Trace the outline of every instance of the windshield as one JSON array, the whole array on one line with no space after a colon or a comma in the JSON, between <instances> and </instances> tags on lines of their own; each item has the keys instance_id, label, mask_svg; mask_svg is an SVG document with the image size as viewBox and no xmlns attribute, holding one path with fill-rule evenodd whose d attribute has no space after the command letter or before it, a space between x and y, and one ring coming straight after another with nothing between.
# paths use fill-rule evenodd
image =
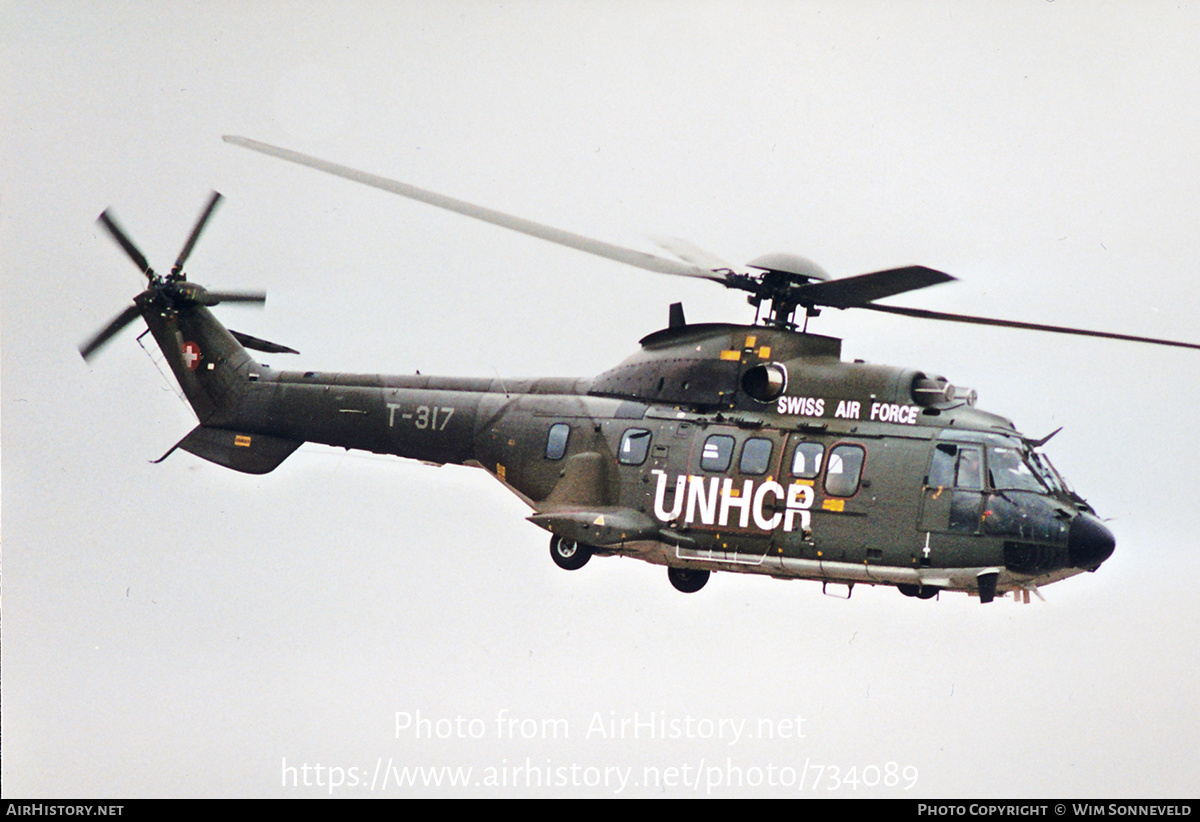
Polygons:
<instances>
[{"instance_id":1,"label":"windshield","mask_svg":"<svg viewBox=\"0 0 1200 822\"><path fill-rule=\"evenodd\" d=\"M1042 470L1036 472L1030 463L1026 461L1021 451L1014 447L1002 446L988 446L988 467L991 486L998 490L1014 490L1044 493L1054 487L1053 483L1042 480L1047 472L1039 465Z\"/></svg>"},{"instance_id":2,"label":"windshield","mask_svg":"<svg viewBox=\"0 0 1200 822\"><path fill-rule=\"evenodd\" d=\"M1054 491L1067 495L1072 494L1065 481L1046 456L1034 451L1029 452L1031 465L1046 484Z\"/></svg>"}]
</instances>

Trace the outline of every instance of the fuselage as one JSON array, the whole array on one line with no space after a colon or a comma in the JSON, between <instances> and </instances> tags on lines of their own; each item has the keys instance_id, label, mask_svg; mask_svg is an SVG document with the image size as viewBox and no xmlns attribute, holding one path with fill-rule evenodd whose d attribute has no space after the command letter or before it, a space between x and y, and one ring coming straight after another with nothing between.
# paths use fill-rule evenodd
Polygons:
<instances>
[{"instance_id":1,"label":"fuselage","mask_svg":"<svg viewBox=\"0 0 1200 822\"><path fill-rule=\"evenodd\" d=\"M889 584L912 596L957 589L986 599L1008 590L1028 590L1099 566L1113 551L1113 536L1006 418L975 409L970 397L937 378L911 369L843 362L836 339L765 327L715 324L672 327L643 338L641 349L618 367L591 379L513 380L274 371L255 362L203 308L148 318L174 367L200 416L201 426L180 447L239 470L268 471L303 441L441 463L483 467L529 504L533 522L598 554L625 555L678 568L758 573L847 584ZM262 446L264 459L238 462ZM227 433L229 444L211 445Z\"/></svg>"}]
</instances>

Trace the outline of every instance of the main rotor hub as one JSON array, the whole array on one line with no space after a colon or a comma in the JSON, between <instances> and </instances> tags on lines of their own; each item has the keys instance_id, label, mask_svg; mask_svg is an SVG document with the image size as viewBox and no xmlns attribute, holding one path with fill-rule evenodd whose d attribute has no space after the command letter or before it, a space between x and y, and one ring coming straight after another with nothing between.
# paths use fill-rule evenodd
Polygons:
<instances>
[{"instance_id":1,"label":"main rotor hub","mask_svg":"<svg viewBox=\"0 0 1200 822\"><path fill-rule=\"evenodd\" d=\"M799 255L788 253L770 253L756 258L748 263L749 267L755 268L778 275L787 275L794 282L801 284L817 280L827 281L831 279L830 275L816 263L809 259Z\"/></svg>"},{"instance_id":2,"label":"main rotor hub","mask_svg":"<svg viewBox=\"0 0 1200 822\"><path fill-rule=\"evenodd\" d=\"M805 285L814 282L831 280L831 276L815 262L802 256L789 253L772 253L755 258L746 265L762 271L762 275L747 278L748 282L753 284L748 302L757 309L765 299L770 303L765 324L787 330L795 329L794 315L799 306L805 306L807 317L819 314L814 302L806 302L800 293Z\"/></svg>"}]
</instances>

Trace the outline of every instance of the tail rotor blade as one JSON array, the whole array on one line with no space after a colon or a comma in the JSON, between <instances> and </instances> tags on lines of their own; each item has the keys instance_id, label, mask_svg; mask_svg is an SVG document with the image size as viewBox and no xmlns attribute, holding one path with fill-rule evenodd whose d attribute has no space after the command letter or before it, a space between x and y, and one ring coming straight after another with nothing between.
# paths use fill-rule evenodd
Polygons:
<instances>
[{"instance_id":1,"label":"tail rotor blade","mask_svg":"<svg viewBox=\"0 0 1200 822\"><path fill-rule=\"evenodd\" d=\"M126 308L80 347L80 354L87 360L124 328L141 315L142 308L153 305L156 310L184 310L189 306L212 306L223 302L263 305L267 295L262 291L210 291L199 284L187 281L182 269L204 229L222 199L222 195L214 190L195 223L175 263L170 275L165 278L155 273L144 256L110 212L106 210L99 215L98 222L149 280L147 289L136 298L134 304Z\"/></svg>"},{"instance_id":2,"label":"tail rotor blade","mask_svg":"<svg viewBox=\"0 0 1200 822\"><path fill-rule=\"evenodd\" d=\"M137 305L130 305L107 325L103 328L79 349L85 361L90 359L101 347L126 326L140 315L140 311Z\"/></svg>"},{"instance_id":3,"label":"tail rotor blade","mask_svg":"<svg viewBox=\"0 0 1200 822\"><path fill-rule=\"evenodd\" d=\"M196 242L223 196L218 192L214 191L206 207L198 219L192 231L178 257L172 270L172 274L176 275L180 273Z\"/></svg>"},{"instance_id":4,"label":"tail rotor blade","mask_svg":"<svg viewBox=\"0 0 1200 822\"><path fill-rule=\"evenodd\" d=\"M125 232L106 209L97 220L137 266L140 271L149 279L153 279L154 273L145 257L129 238Z\"/></svg>"}]
</instances>

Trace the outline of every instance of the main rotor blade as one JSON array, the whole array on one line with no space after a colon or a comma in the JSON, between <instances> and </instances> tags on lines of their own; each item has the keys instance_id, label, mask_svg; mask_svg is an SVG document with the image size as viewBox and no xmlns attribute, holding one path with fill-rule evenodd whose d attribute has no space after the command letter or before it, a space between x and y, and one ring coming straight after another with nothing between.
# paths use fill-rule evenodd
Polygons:
<instances>
[{"instance_id":1,"label":"main rotor blade","mask_svg":"<svg viewBox=\"0 0 1200 822\"><path fill-rule=\"evenodd\" d=\"M251 303L264 304L266 299L266 293L262 291L246 292L234 292L206 291L204 296L217 302L226 303Z\"/></svg>"},{"instance_id":2,"label":"main rotor blade","mask_svg":"<svg viewBox=\"0 0 1200 822\"><path fill-rule=\"evenodd\" d=\"M124 231L106 209L98 218L98 222L107 230L110 235L126 253L145 276L152 279L154 273L150 267L145 257L132 242Z\"/></svg>"},{"instance_id":3,"label":"main rotor blade","mask_svg":"<svg viewBox=\"0 0 1200 822\"><path fill-rule=\"evenodd\" d=\"M237 136L223 136L225 142L302 165L483 221L558 244L658 273L700 278L727 284L726 274L642 252L625 248L422 189L397 181L371 174L293 151Z\"/></svg>"},{"instance_id":4,"label":"main rotor blade","mask_svg":"<svg viewBox=\"0 0 1200 822\"><path fill-rule=\"evenodd\" d=\"M1011 328L1137 342L1192 349L1200 349L1200 344L1108 332L1090 330L964 315L901 307L872 304L865 304L856 307L888 313L918 318L999 327Z\"/></svg>"},{"instance_id":5,"label":"main rotor blade","mask_svg":"<svg viewBox=\"0 0 1200 822\"><path fill-rule=\"evenodd\" d=\"M732 270L732 266L714 254L698 247L686 240L674 237L658 236L650 236L651 240L662 249L671 253L688 263L704 269L719 270Z\"/></svg>"},{"instance_id":6,"label":"main rotor blade","mask_svg":"<svg viewBox=\"0 0 1200 822\"><path fill-rule=\"evenodd\" d=\"M873 307L865 304L885 297L955 280L951 275L923 266L912 266L875 272L836 280L806 284L795 291L802 303L840 308L857 307Z\"/></svg>"},{"instance_id":7,"label":"main rotor blade","mask_svg":"<svg viewBox=\"0 0 1200 822\"><path fill-rule=\"evenodd\" d=\"M192 231L178 257L171 272L176 273L181 271L195 244L204 227L222 198L219 192L213 191L210 201L198 219Z\"/></svg>"},{"instance_id":8,"label":"main rotor blade","mask_svg":"<svg viewBox=\"0 0 1200 822\"><path fill-rule=\"evenodd\" d=\"M137 305L130 305L79 349L81 354L85 360L90 360L91 356L121 330L140 315L140 310Z\"/></svg>"}]
</instances>

